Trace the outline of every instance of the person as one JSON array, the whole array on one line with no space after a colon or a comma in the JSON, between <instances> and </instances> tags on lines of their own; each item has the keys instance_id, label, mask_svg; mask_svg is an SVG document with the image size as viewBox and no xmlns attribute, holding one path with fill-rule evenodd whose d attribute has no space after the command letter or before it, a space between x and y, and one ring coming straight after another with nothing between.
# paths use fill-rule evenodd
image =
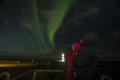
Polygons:
<instances>
[{"instance_id":1,"label":"person","mask_svg":"<svg viewBox=\"0 0 120 80\"><path fill-rule=\"evenodd\" d=\"M80 48L80 42L75 41L72 45L72 49L68 55L67 57L67 61L66 74L66 79L64 80L72 80L73 68L74 67L73 64L73 60L75 55L76 55Z\"/></svg>"},{"instance_id":2,"label":"person","mask_svg":"<svg viewBox=\"0 0 120 80\"><path fill-rule=\"evenodd\" d=\"M96 80L94 79L95 77L94 75L96 74L97 64L97 59L96 50L94 46L95 43L97 39L98 38L96 33L94 32L88 32L84 34L83 35L83 36L81 40L80 39L81 46L80 50L79 50L77 55L74 57L74 62L73 60L74 65L74 69L73 72L74 70L74 75L77 75L73 77L73 80Z\"/></svg>"}]
</instances>

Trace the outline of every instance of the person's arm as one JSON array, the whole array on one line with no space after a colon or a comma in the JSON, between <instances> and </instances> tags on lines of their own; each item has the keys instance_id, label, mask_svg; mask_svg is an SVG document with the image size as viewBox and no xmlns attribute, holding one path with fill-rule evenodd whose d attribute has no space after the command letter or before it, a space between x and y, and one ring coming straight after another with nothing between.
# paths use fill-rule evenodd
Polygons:
<instances>
[{"instance_id":1,"label":"person's arm","mask_svg":"<svg viewBox=\"0 0 120 80\"><path fill-rule=\"evenodd\" d=\"M81 48L81 52L80 50L76 56L75 55L74 62L74 67L79 68L84 67L88 62L89 57L90 59L90 55L87 50L83 48L82 50Z\"/></svg>"}]
</instances>

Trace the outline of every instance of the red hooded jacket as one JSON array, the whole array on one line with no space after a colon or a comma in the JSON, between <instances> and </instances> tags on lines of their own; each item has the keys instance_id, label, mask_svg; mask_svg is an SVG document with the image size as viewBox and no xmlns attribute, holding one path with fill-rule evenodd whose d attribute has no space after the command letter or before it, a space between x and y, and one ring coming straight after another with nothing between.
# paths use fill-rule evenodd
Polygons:
<instances>
[{"instance_id":1,"label":"red hooded jacket","mask_svg":"<svg viewBox=\"0 0 120 80\"><path fill-rule=\"evenodd\" d=\"M73 43L74 47L70 52L67 57L67 69L66 76L66 80L72 80L72 76L73 68L74 67L73 64L73 60L75 55L78 51L80 48L80 42L75 42Z\"/></svg>"}]
</instances>

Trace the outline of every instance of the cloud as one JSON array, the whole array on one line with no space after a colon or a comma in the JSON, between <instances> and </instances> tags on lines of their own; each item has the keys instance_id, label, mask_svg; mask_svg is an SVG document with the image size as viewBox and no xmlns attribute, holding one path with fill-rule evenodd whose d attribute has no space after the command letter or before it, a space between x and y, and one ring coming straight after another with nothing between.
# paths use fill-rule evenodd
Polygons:
<instances>
[{"instance_id":1,"label":"cloud","mask_svg":"<svg viewBox=\"0 0 120 80\"><path fill-rule=\"evenodd\" d=\"M90 7L92 8L88 8L87 11L89 15L91 14L92 15L100 13L99 12L99 8L95 7Z\"/></svg>"},{"instance_id":2,"label":"cloud","mask_svg":"<svg viewBox=\"0 0 120 80\"><path fill-rule=\"evenodd\" d=\"M113 32L111 35L111 38L114 40L120 41L120 31L115 31L117 32Z\"/></svg>"},{"instance_id":3,"label":"cloud","mask_svg":"<svg viewBox=\"0 0 120 80\"><path fill-rule=\"evenodd\" d=\"M67 20L65 24L73 23L78 24L83 24L83 20L84 20L89 17L94 16L96 16L100 11L100 9L98 7L94 6L90 7L89 7L84 10L84 11L76 13L74 15L71 19Z\"/></svg>"},{"instance_id":4,"label":"cloud","mask_svg":"<svg viewBox=\"0 0 120 80\"><path fill-rule=\"evenodd\" d=\"M59 34L64 35L68 35L69 33L69 31L67 30L61 30L59 33Z\"/></svg>"},{"instance_id":5,"label":"cloud","mask_svg":"<svg viewBox=\"0 0 120 80\"><path fill-rule=\"evenodd\" d=\"M33 28L31 24L29 23L25 23L23 27L24 27L24 29L32 31L30 30L33 30Z\"/></svg>"},{"instance_id":6,"label":"cloud","mask_svg":"<svg viewBox=\"0 0 120 80\"><path fill-rule=\"evenodd\" d=\"M15 39L11 36L0 36L0 42L6 42L14 40Z\"/></svg>"},{"instance_id":7,"label":"cloud","mask_svg":"<svg viewBox=\"0 0 120 80\"><path fill-rule=\"evenodd\" d=\"M81 17L84 18L85 18L89 16L96 16L100 11L98 7L92 7L94 6L90 7L86 9L82 12L80 14Z\"/></svg>"},{"instance_id":8,"label":"cloud","mask_svg":"<svg viewBox=\"0 0 120 80\"><path fill-rule=\"evenodd\" d=\"M51 18L55 16L55 14L53 10L42 9L41 8L40 13L42 16L43 17L46 19L47 19Z\"/></svg>"},{"instance_id":9,"label":"cloud","mask_svg":"<svg viewBox=\"0 0 120 80\"><path fill-rule=\"evenodd\" d=\"M0 37L0 41L6 41L8 39L4 37Z\"/></svg>"}]
</instances>

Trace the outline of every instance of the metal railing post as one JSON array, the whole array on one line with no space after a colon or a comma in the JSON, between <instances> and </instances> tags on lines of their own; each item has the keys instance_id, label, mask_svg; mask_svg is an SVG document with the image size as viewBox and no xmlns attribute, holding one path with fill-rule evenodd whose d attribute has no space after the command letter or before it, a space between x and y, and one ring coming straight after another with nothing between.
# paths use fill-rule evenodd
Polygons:
<instances>
[{"instance_id":1,"label":"metal railing post","mask_svg":"<svg viewBox=\"0 0 120 80\"><path fill-rule=\"evenodd\" d=\"M9 72L4 72L0 74L0 77L4 77L2 76L6 75L6 80L10 80L10 76Z\"/></svg>"},{"instance_id":2,"label":"metal railing post","mask_svg":"<svg viewBox=\"0 0 120 80\"><path fill-rule=\"evenodd\" d=\"M100 80L112 80L112 78L110 78L110 77L106 75L102 75L100 78Z\"/></svg>"},{"instance_id":3,"label":"metal railing post","mask_svg":"<svg viewBox=\"0 0 120 80\"><path fill-rule=\"evenodd\" d=\"M28 74L33 72L34 71L30 71L25 73L24 73L13 78L12 79L12 80L16 80Z\"/></svg>"},{"instance_id":4,"label":"metal railing post","mask_svg":"<svg viewBox=\"0 0 120 80\"><path fill-rule=\"evenodd\" d=\"M36 80L37 78L37 72L63 72L63 70L46 70L36 69L38 70L34 70L24 73L13 78L12 79L12 80L16 80L28 74L33 72L33 76L32 80ZM8 78L8 80L9 80L9 79Z\"/></svg>"},{"instance_id":5,"label":"metal railing post","mask_svg":"<svg viewBox=\"0 0 120 80\"><path fill-rule=\"evenodd\" d=\"M33 80L36 80L36 76L37 72L35 70L33 73Z\"/></svg>"}]
</instances>

